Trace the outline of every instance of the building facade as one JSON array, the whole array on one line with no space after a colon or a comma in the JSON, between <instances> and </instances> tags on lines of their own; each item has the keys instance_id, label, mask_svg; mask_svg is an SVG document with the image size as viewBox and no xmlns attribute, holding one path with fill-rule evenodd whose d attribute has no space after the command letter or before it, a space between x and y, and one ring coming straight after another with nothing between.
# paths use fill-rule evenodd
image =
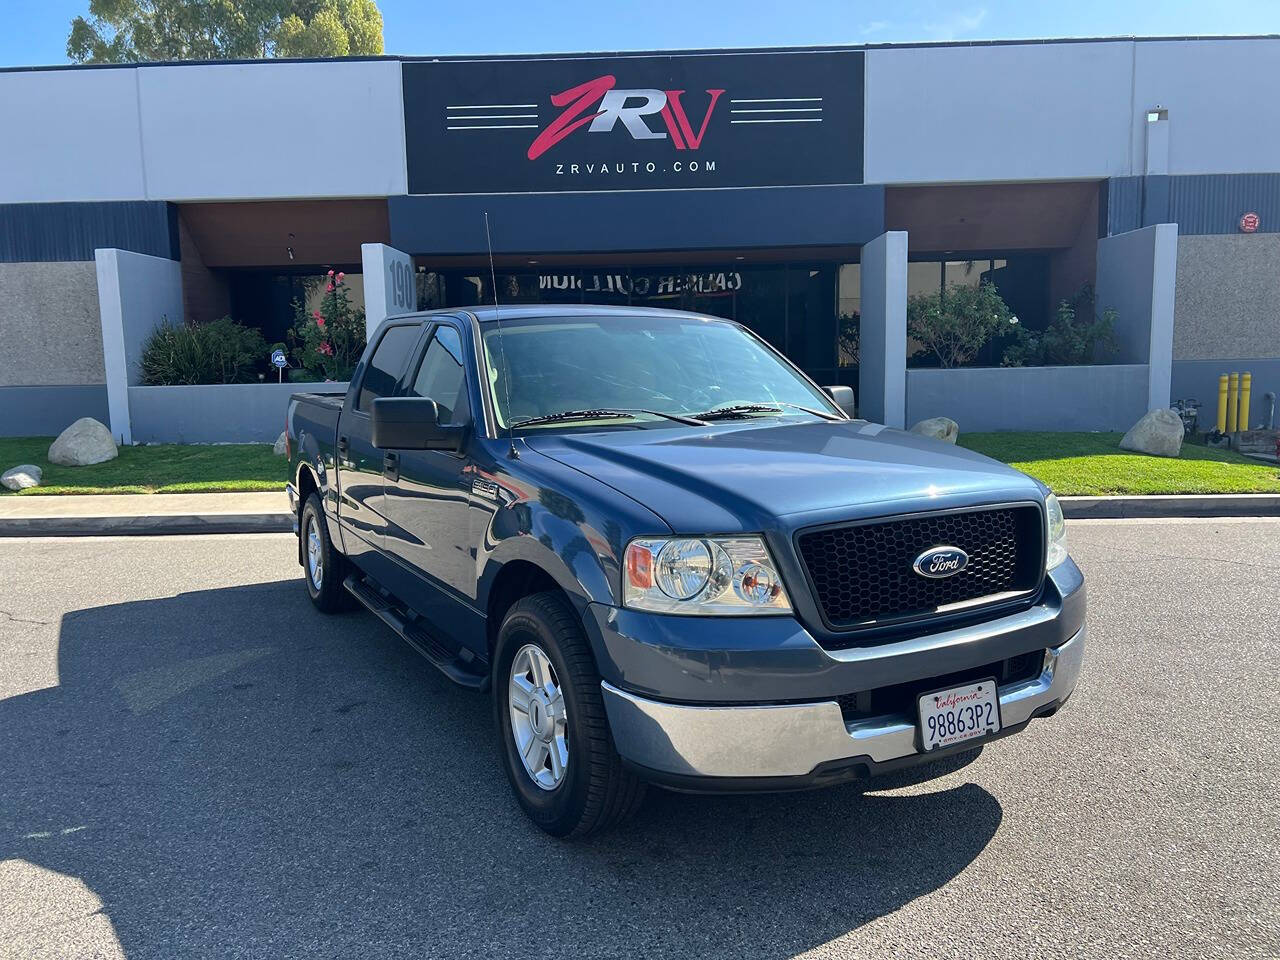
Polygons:
<instances>
[{"instance_id":1,"label":"building facade","mask_svg":"<svg viewBox=\"0 0 1280 960\"><path fill-rule=\"evenodd\" d=\"M855 384L868 415L892 424L946 412L968 429L1122 429L1152 406L1190 395L1212 405L1220 372L1251 370L1256 399L1280 390L1280 37L1215 39L1124 39L846 48L76 67L0 70L0 407L4 434L53 434L77 416L95 415L132 440L264 439L277 433L285 390L226 393L221 426L210 426L208 399L138 385L139 346L160 320L200 322L228 314L282 341L311 276L344 269L374 319L391 309L505 302L598 302L677 306L734 318L757 330L821 382ZM1092 286L1098 309L1116 308L1118 349L1105 366L1003 370L992 353L965 370L932 370L901 333L906 296L990 280L1026 327L1043 328L1059 303Z\"/></svg>"}]
</instances>

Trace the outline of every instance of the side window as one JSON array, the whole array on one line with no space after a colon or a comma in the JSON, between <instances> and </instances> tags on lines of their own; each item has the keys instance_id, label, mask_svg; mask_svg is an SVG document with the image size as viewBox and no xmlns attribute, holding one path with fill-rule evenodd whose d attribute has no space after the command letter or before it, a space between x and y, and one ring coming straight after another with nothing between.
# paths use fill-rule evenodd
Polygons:
<instances>
[{"instance_id":1,"label":"side window","mask_svg":"<svg viewBox=\"0 0 1280 960\"><path fill-rule=\"evenodd\" d=\"M365 371L355 409L369 413L374 399L392 394L407 362L407 357L421 333L421 326L415 325L390 327L384 334Z\"/></svg>"},{"instance_id":2,"label":"side window","mask_svg":"<svg viewBox=\"0 0 1280 960\"><path fill-rule=\"evenodd\" d=\"M469 420L469 410L463 353L459 335L453 327L442 324L436 330L409 389L408 395L433 399L439 405L441 423L460 424Z\"/></svg>"}]
</instances>

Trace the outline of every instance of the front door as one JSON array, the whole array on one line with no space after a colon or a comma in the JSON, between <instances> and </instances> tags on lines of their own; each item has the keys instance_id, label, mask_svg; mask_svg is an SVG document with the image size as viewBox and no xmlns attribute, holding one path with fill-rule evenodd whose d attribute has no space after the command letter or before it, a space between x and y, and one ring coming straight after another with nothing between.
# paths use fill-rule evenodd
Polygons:
<instances>
[{"instance_id":1,"label":"front door","mask_svg":"<svg viewBox=\"0 0 1280 960\"><path fill-rule=\"evenodd\" d=\"M476 576L469 517L471 477L465 443L461 450L393 450L398 460L385 486L386 550L403 568L396 591L409 605L452 637L467 638L473 631ZM431 333L416 370L407 375L403 395L430 398L438 403L441 424L464 425L472 423L463 347L459 330L447 322L439 322Z\"/></svg>"}]
</instances>

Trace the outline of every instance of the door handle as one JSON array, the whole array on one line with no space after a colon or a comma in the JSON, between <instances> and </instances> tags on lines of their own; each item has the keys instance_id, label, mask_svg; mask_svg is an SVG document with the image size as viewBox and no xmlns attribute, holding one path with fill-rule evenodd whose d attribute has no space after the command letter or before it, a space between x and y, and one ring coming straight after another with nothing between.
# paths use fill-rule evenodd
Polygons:
<instances>
[{"instance_id":1,"label":"door handle","mask_svg":"<svg viewBox=\"0 0 1280 960\"><path fill-rule=\"evenodd\" d=\"M337 440L337 452L339 459L344 460L347 458L349 451L349 439L345 436L339 436Z\"/></svg>"},{"instance_id":2,"label":"door handle","mask_svg":"<svg viewBox=\"0 0 1280 960\"><path fill-rule=\"evenodd\" d=\"M388 452L384 454L383 463L383 473L386 478L393 481L397 481L399 477L399 473L400 459L398 454L393 452Z\"/></svg>"}]
</instances>

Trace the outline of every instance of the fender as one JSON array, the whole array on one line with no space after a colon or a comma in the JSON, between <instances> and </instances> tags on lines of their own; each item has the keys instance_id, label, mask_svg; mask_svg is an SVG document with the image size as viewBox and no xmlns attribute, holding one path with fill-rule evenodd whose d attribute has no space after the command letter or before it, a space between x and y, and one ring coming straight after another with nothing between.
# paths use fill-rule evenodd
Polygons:
<instances>
[{"instance_id":1,"label":"fender","mask_svg":"<svg viewBox=\"0 0 1280 960\"><path fill-rule=\"evenodd\" d=\"M338 521L338 494L335 473L330 462L326 462L324 450L315 435L304 430L294 439L296 464L292 478L296 489L301 489L301 482L304 472L311 476L320 495L325 519L330 539L342 553L346 552L342 537L341 525ZM299 550L301 551L301 538L299 538Z\"/></svg>"},{"instance_id":2,"label":"fender","mask_svg":"<svg viewBox=\"0 0 1280 960\"><path fill-rule=\"evenodd\" d=\"M531 563L547 574L564 590L580 614L590 602L617 603L618 558L603 534L583 522L575 522L556 515L538 502L518 501L501 508L490 516L477 557L477 604L482 611L487 611L492 587L503 567L514 560Z\"/></svg>"}]
</instances>

